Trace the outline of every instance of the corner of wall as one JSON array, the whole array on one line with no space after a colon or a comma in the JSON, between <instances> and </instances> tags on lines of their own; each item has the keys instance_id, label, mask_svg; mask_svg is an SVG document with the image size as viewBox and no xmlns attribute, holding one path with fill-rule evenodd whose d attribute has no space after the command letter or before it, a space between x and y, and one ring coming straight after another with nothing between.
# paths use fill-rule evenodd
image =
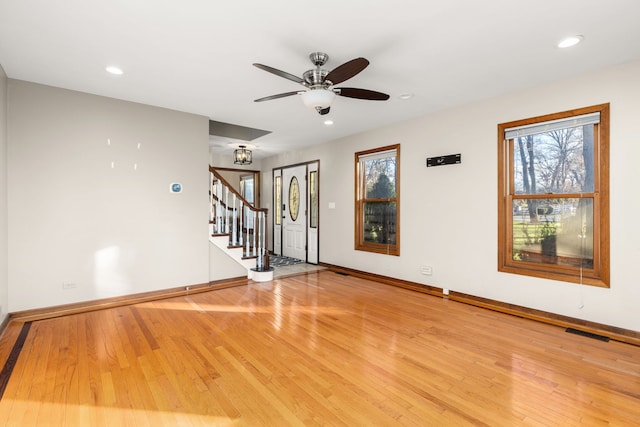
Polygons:
<instances>
[{"instance_id":1,"label":"corner of wall","mask_svg":"<svg viewBox=\"0 0 640 427\"><path fill-rule=\"evenodd\" d=\"M0 63L0 323L6 321L8 314L8 202L7 179L7 95L8 87L7 76Z\"/></svg>"}]
</instances>

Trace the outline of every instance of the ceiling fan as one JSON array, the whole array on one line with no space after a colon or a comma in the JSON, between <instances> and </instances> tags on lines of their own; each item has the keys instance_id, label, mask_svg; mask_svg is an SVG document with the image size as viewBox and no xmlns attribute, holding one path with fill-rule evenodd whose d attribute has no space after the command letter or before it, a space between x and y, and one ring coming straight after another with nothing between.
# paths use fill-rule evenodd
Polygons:
<instances>
[{"instance_id":1,"label":"ceiling fan","mask_svg":"<svg viewBox=\"0 0 640 427\"><path fill-rule=\"evenodd\" d=\"M322 52L315 52L308 55L315 68L307 71L300 77L294 75L263 64L253 63L255 67L303 85L307 89L296 91L286 92L257 99L253 102L259 102L297 95L301 95L304 104L308 107L313 107L322 115L329 114L331 103L336 95L358 99L384 101L389 99L389 95L383 93L365 89L343 87L335 89L334 85L341 83L353 77L365 69L370 64L367 59L360 57L347 62L330 71L321 68L328 60L329 56Z\"/></svg>"}]
</instances>

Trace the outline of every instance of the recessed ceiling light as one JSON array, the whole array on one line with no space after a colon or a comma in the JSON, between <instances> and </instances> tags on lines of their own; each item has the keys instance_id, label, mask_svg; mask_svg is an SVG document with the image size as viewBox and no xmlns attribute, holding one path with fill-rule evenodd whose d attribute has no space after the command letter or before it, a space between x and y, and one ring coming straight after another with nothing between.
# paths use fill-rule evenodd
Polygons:
<instances>
[{"instance_id":1,"label":"recessed ceiling light","mask_svg":"<svg viewBox=\"0 0 640 427\"><path fill-rule=\"evenodd\" d=\"M576 35L574 36L568 37L564 39L558 43L557 47L562 48L566 48L574 46L581 42L584 38L584 36L580 35Z\"/></svg>"},{"instance_id":2,"label":"recessed ceiling light","mask_svg":"<svg viewBox=\"0 0 640 427\"><path fill-rule=\"evenodd\" d=\"M406 100L410 99L414 97L414 94L412 93L405 93L398 96L398 98L402 100Z\"/></svg>"},{"instance_id":3,"label":"recessed ceiling light","mask_svg":"<svg viewBox=\"0 0 640 427\"><path fill-rule=\"evenodd\" d=\"M108 73L115 75L121 75L123 74L123 70L118 67L114 66L109 66L105 68Z\"/></svg>"},{"instance_id":4,"label":"recessed ceiling light","mask_svg":"<svg viewBox=\"0 0 640 427\"><path fill-rule=\"evenodd\" d=\"M325 120L324 123L325 125L329 126L334 124L335 123L331 120Z\"/></svg>"}]
</instances>

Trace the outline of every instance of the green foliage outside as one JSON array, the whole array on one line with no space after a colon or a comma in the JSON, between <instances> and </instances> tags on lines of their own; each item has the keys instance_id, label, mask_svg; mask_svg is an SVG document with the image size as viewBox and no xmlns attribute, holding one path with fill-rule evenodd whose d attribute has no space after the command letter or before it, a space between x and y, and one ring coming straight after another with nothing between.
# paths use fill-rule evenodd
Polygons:
<instances>
[{"instance_id":1,"label":"green foliage outside","mask_svg":"<svg viewBox=\"0 0 640 427\"><path fill-rule=\"evenodd\" d=\"M545 222L532 223L528 222L518 222L514 221L513 230L513 243L514 251L517 249L522 249L531 245L538 244L547 237L561 233L562 229L561 223Z\"/></svg>"},{"instance_id":2,"label":"green foliage outside","mask_svg":"<svg viewBox=\"0 0 640 427\"><path fill-rule=\"evenodd\" d=\"M386 174L384 173L379 175L377 180L372 187L367 193L367 198L371 199L384 198L395 198L395 186Z\"/></svg>"},{"instance_id":3,"label":"green foliage outside","mask_svg":"<svg viewBox=\"0 0 640 427\"><path fill-rule=\"evenodd\" d=\"M383 244L395 244L395 202L366 202L365 229L368 235L365 238L366 241ZM395 198L395 186L386 174L381 173L371 189L367 193L367 198L372 199L386 199Z\"/></svg>"}]
</instances>

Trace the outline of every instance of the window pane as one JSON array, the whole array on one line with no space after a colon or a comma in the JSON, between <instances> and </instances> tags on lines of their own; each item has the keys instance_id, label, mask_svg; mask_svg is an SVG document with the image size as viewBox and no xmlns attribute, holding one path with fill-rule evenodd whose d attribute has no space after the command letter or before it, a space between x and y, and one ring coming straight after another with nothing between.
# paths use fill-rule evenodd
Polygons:
<instances>
[{"instance_id":1,"label":"window pane","mask_svg":"<svg viewBox=\"0 0 640 427\"><path fill-rule=\"evenodd\" d=\"M586 198L561 198L557 199L524 199L514 200L512 207L513 260L530 262L588 268L593 268L593 200Z\"/></svg>"},{"instance_id":2,"label":"window pane","mask_svg":"<svg viewBox=\"0 0 640 427\"><path fill-rule=\"evenodd\" d=\"M364 182L366 198L396 198L396 156L393 154L387 157L374 159L367 159L362 161L365 173Z\"/></svg>"},{"instance_id":3,"label":"window pane","mask_svg":"<svg viewBox=\"0 0 640 427\"><path fill-rule=\"evenodd\" d=\"M515 188L515 194L535 194L589 193L594 192L594 124L584 126L573 127L520 137L513 138L514 158L513 168L514 172L513 180Z\"/></svg>"},{"instance_id":4,"label":"window pane","mask_svg":"<svg viewBox=\"0 0 640 427\"><path fill-rule=\"evenodd\" d=\"M244 176L240 178L241 195L249 202L252 204L254 203L254 180L253 175L249 176Z\"/></svg>"},{"instance_id":5,"label":"window pane","mask_svg":"<svg viewBox=\"0 0 640 427\"><path fill-rule=\"evenodd\" d=\"M392 245L396 244L396 202L364 202L364 241L368 243L388 244Z\"/></svg>"},{"instance_id":6,"label":"window pane","mask_svg":"<svg viewBox=\"0 0 640 427\"><path fill-rule=\"evenodd\" d=\"M276 225L280 225L282 216L282 203L281 194L282 190L281 181L281 176L276 176L275 179L275 191L274 189L275 195L275 221Z\"/></svg>"},{"instance_id":7,"label":"window pane","mask_svg":"<svg viewBox=\"0 0 640 427\"><path fill-rule=\"evenodd\" d=\"M396 256L400 256L400 219L398 214L400 195L400 145L396 144L355 153L355 167L357 187L355 193L355 249L371 252Z\"/></svg>"},{"instance_id":8,"label":"window pane","mask_svg":"<svg viewBox=\"0 0 640 427\"><path fill-rule=\"evenodd\" d=\"M309 175L310 177L309 189L310 193L310 218L310 228L317 228L318 224L318 202L317 179L317 171L311 171Z\"/></svg>"}]
</instances>

